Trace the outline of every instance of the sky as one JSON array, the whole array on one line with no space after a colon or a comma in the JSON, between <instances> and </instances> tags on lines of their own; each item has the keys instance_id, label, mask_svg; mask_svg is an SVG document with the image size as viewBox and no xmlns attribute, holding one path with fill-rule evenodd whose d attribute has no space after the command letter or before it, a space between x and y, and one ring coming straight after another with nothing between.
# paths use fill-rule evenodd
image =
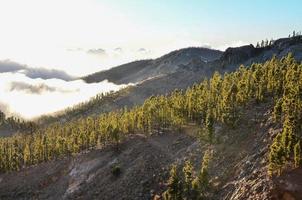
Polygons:
<instances>
[{"instance_id":1,"label":"sky","mask_svg":"<svg viewBox=\"0 0 302 200\"><path fill-rule=\"evenodd\" d=\"M301 10L302 2L297 0L208 0L79 0L0 0L0 59L8 59L35 67L54 68L64 70L73 75L78 76L109 68L116 65L138 59L157 57L172 50L190 46L209 46L223 50L228 46L236 46L248 43L253 43L266 38L276 38L286 36L294 30L302 30L302 14Z\"/></svg>"},{"instance_id":2,"label":"sky","mask_svg":"<svg viewBox=\"0 0 302 200\"><path fill-rule=\"evenodd\" d=\"M301 13L302 1L298 0L189 0L48 0L0 0L0 105L8 105L10 111L19 114L28 118L55 111L88 99L97 93L112 90L117 90L122 87L106 82L98 84L89 84L79 81L74 81L73 77L80 77L98 71L105 70L117 65L140 59L155 58L176 49L192 46L200 46L223 50L227 48L252 43L266 39L285 37L294 30L298 31L302 30ZM25 109L25 105L32 105L39 104L35 110ZM47 99L53 99L53 104L45 107ZM25 99L23 102L15 99ZM94 88L87 92L87 88Z\"/></svg>"}]
</instances>

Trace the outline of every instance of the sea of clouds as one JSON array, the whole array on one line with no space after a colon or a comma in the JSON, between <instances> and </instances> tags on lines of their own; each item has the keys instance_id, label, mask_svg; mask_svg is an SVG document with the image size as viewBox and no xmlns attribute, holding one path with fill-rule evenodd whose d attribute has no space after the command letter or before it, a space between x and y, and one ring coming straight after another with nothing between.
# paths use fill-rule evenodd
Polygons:
<instances>
[{"instance_id":1,"label":"sea of clouds","mask_svg":"<svg viewBox=\"0 0 302 200\"><path fill-rule=\"evenodd\" d=\"M97 94L112 91L116 91L126 86L127 85L117 85L106 80L102 82L89 84L80 79L78 79L69 75L64 71L39 68L33 68L8 60L0 61L0 110L4 111L7 115L17 115L24 118L29 119L37 117L41 115L48 114L55 112L88 100Z\"/></svg>"}]
</instances>

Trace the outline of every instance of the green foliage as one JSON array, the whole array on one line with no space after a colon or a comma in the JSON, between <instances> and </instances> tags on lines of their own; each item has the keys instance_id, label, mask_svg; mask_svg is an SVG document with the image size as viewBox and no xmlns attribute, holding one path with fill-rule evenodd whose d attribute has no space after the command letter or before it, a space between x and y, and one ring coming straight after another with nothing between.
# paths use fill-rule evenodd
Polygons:
<instances>
[{"instance_id":1,"label":"green foliage","mask_svg":"<svg viewBox=\"0 0 302 200\"><path fill-rule=\"evenodd\" d=\"M205 80L185 90L176 90L170 94L151 97L145 101L143 105L128 109L122 109L93 117L84 117L62 124L52 124L45 128L38 128L32 123L24 123L13 118L5 118L0 112L0 118L6 123L15 126L25 126L30 134L22 134L0 139L0 171L4 172L13 170L66 156L70 156L86 150L103 147L107 145L113 144L118 148L120 143L127 134L153 134L168 131L181 131L184 124L193 122L201 126L201 130L205 130L211 143L214 138L214 123L223 123L234 128L240 119L241 112L248 102L254 101L259 102L276 100L274 108L273 117L278 123L282 123L283 129L279 136L275 138L271 148L269 163L271 174L282 169L287 164L294 164L294 145L301 140L299 133L302 128L302 65L296 62L291 54L279 60L275 57L262 64L254 64L249 67L242 66L234 72L221 75L216 72L210 80ZM111 98L113 94L109 97L99 96L92 100L91 106L100 106L100 102L107 98ZM75 108L71 113L77 112ZM85 103L83 110L87 108Z\"/></svg>"},{"instance_id":2,"label":"green foliage","mask_svg":"<svg viewBox=\"0 0 302 200\"><path fill-rule=\"evenodd\" d=\"M18 118L13 116L7 117L4 112L3 113L0 109L0 126L3 127L9 128L17 132L21 132L19 131L32 133L39 127L34 122L22 120Z\"/></svg>"},{"instance_id":3,"label":"green foliage","mask_svg":"<svg viewBox=\"0 0 302 200\"><path fill-rule=\"evenodd\" d=\"M168 188L163 194L163 199L166 200L181 200L182 198L183 186L178 172L177 167L176 165L173 165L170 172L170 177L168 181Z\"/></svg>"},{"instance_id":4,"label":"green foliage","mask_svg":"<svg viewBox=\"0 0 302 200\"><path fill-rule=\"evenodd\" d=\"M0 110L0 125L2 125L5 121L6 118L4 113Z\"/></svg>"},{"instance_id":5,"label":"green foliage","mask_svg":"<svg viewBox=\"0 0 302 200\"><path fill-rule=\"evenodd\" d=\"M294 155L295 167L300 167L302 163L301 160L301 151L300 142L298 142L294 147Z\"/></svg>"},{"instance_id":6,"label":"green foliage","mask_svg":"<svg viewBox=\"0 0 302 200\"><path fill-rule=\"evenodd\" d=\"M284 164L285 164L286 159L285 156L285 150L282 144L281 143L281 134L279 133L274 139L273 143L270 148L269 161L269 165L268 170L270 175L274 175L276 172L278 176L279 175L280 175Z\"/></svg>"},{"instance_id":7,"label":"green foliage","mask_svg":"<svg viewBox=\"0 0 302 200\"><path fill-rule=\"evenodd\" d=\"M193 193L193 199L205 199L208 194L210 187L209 180L209 176L208 172L209 164L211 156L211 152L208 150L207 150L204 155L202 163L201 168L197 175L193 181L192 183Z\"/></svg>"},{"instance_id":8,"label":"green foliage","mask_svg":"<svg viewBox=\"0 0 302 200\"><path fill-rule=\"evenodd\" d=\"M214 132L214 120L212 116L210 111L208 111L206 117L206 124L205 124L209 140L210 144L211 143L213 142Z\"/></svg>"},{"instance_id":9,"label":"green foliage","mask_svg":"<svg viewBox=\"0 0 302 200\"><path fill-rule=\"evenodd\" d=\"M121 173L121 169L119 165L114 165L111 170L111 173L116 177L120 175Z\"/></svg>"},{"instance_id":10,"label":"green foliage","mask_svg":"<svg viewBox=\"0 0 302 200\"><path fill-rule=\"evenodd\" d=\"M192 182L194 178L194 174L192 163L190 161L186 161L185 164L185 166L183 168L184 181L183 182L183 193L184 197L188 197L185 199L189 199L191 198L193 194L192 187Z\"/></svg>"},{"instance_id":11,"label":"green foliage","mask_svg":"<svg viewBox=\"0 0 302 200\"><path fill-rule=\"evenodd\" d=\"M282 99L278 99L275 104L273 114L273 118L275 122L280 122L281 118L282 110Z\"/></svg>"},{"instance_id":12,"label":"green foliage","mask_svg":"<svg viewBox=\"0 0 302 200\"><path fill-rule=\"evenodd\" d=\"M210 187L208 170L210 158L211 158L210 151L206 151L203 158L202 164L200 170L195 177L196 172L194 170L191 161L186 161L181 174L178 171L176 165L173 165L170 172L170 177L168 181L168 186L167 190L163 194L163 198L166 200L183 200L181 199L190 200L192 199L197 200L207 199L209 192Z\"/></svg>"}]
</instances>

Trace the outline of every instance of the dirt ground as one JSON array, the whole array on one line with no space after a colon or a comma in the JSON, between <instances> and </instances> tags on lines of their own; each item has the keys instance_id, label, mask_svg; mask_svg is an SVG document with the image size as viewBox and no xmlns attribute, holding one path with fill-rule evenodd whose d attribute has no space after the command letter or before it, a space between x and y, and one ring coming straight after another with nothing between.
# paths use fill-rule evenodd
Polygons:
<instances>
[{"instance_id":1,"label":"dirt ground","mask_svg":"<svg viewBox=\"0 0 302 200\"><path fill-rule=\"evenodd\" d=\"M297 192L295 188L301 188L301 171L289 173L290 178L284 180L285 175L278 180L281 184L274 184L277 180L272 180L267 173L268 148L274 135L280 130L280 126L272 124L270 102L262 105L252 104L242 111L241 119L236 127L232 128L219 124L215 124L215 144L210 144L206 141L200 141L195 138L198 127L192 124L186 125L180 133L167 133L155 134L147 137L143 135L130 135L120 144L118 152L115 147L108 146L104 149L92 150L75 156L33 166L17 172L13 172L0 175L0 199L18 200L29 199L78 199L89 200L93 199L110 200L136 200L152 199L155 194L160 195L165 189L169 171L171 164L176 163L182 165L187 158L192 161L195 169L199 169L203 153L208 149L213 150L213 157L210 162L209 172L211 180L213 199L251 200L274 199L281 199L287 193L295 197L301 197L301 190ZM113 168L117 168L121 171L116 176L112 173ZM294 185L293 190L286 189L288 185ZM298 180L294 177L299 175Z\"/></svg>"}]
</instances>

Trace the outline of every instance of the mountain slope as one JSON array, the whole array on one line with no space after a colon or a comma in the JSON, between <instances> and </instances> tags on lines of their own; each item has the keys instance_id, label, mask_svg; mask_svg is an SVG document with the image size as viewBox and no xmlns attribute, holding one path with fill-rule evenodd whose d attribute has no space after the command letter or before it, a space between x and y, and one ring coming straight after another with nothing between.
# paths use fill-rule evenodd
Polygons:
<instances>
[{"instance_id":1,"label":"mountain slope","mask_svg":"<svg viewBox=\"0 0 302 200\"><path fill-rule=\"evenodd\" d=\"M229 48L223 53L218 51L201 48L189 48L176 51L154 60L139 61L120 66L106 71L93 74L84 78L86 81L92 79L100 81L106 79L105 77L109 74L107 78L118 83L128 83L136 80L141 82L96 101L92 101L73 109L72 112L63 112L54 116L47 116L40 119L40 123L45 124L52 122L59 121L63 122L85 116L91 116L110 111L142 104L144 100L153 95L165 94L177 89L184 89L192 85L212 76L215 71L222 73L235 71L241 64L249 65L255 62L262 63L270 59L275 55L279 58L283 57L286 53L291 52L297 61L302 61L302 36L292 38L283 38L278 40L271 46L260 48L256 48L252 45L248 45L234 48ZM151 78L149 76L158 74L156 70L163 72L161 75ZM208 53L207 57L209 60L200 59L204 53ZM141 76L145 70L149 72ZM160 63L155 65L151 63ZM129 73L125 72L129 69Z\"/></svg>"},{"instance_id":2,"label":"mountain slope","mask_svg":"<svg viewBox=\"0 0 302 200\"><path fill-rule=\"evenodd\" d=\"M246 200L263 199L271 199L279 183L269 178L266 167L268 151L268 146L271 142L272 134L278 131L278 127L274 126L269 116L272 109L269 103L261 105L252 102L247 108L236 129L231 129L227 126L220 124L215 125L215 133L219 142L210 145L207 141L198 142L195 137L199 129L193 125L188 125L179 133L154 134L150 137L139 135L129 136L120 146L119 152L113 147L108 147L104 149L94 150L79 155L45 163L16 172L0 175L0 199L29 199L33 198L42 199L141 199L150 199L156 195L160 195L165 189L169 168L173 162L182 165L187 158L193 161L194 167L198 168L204 151L209 148L215 153L210 165L210 176L212 180L214 199ZM118 176L114 176L111 171L112 167L118 165L122 173ZM301 195L301 191L287 192L293 195ZM278 195L284 195L285 191L278 190ZM255 118L255 113L258 113L258 118Z\"/></svg>"},{"instance_id":3,"label":"mountain slope","mask_svg":"<svg viewBox=\"0 0 302 200\"><path fill-rule=\"evenodd\" d=\"M272 199L276 196L301 196L300 192L281 184L282 177L276 181L273 177L277 174L299 174L299 164L296 159L302 154L293 153L294 149L290 144L300 144L300 134L301 126L299 122L302 118L300 96L302 79L297 80L301 75L301 63L296 62L290 54L281 60L273 59L263 64L259 64L249 68L241 68L223 77L216 73L209 82L205 81L189 89L185 93L175 92L170 95L151 98L140 107L100 116L94 119L86 118L60 126L49 127L43 135L40 131L31 136L22 136L1 140L2 149L2 158L9 158L12 154L14 159L2 159L0 167L4 171L17 170L24 166L23 160L28 167L20 172L1 174L0 178L10 180L0 183L0 194L7 199L39 198L48 199L50 194L57 188L56 198L71 199L82 198L87 199L149 199L156 194L160 196L167 187L167 173L172 163L182 166L185 160L191 160L196 169L200 168L201 155L207 150L212 152L212 158L208 169L210 180L208 196L217 199ZM21 178L29 180L30 184L17 185ZM288 178L286 184L293 184L297 185L297 179ZM285 143L278 139L287 138ZM25 154L19 154L20 148ZM280 150L289 152L280 154ZM29 150L34 149L33 155ZM43 163L35 167L38 162ZM183 176L178 175L183 181Z\"/></svg>"},{"instance_id":4,"label":"mountain slope","mask_svg":"<svg viewBox=\"0 0 302 200\"><path fill-rule=\"evenodd\" d=\"M241 64L249 65L255 62L263 62L270 59L274 55L280 58L286 55L290 52L292 53L296 60L302 60L302 36L297 36L293 38L282 38L277 40L270 46L260 48L256 48L252 45L248 45L240 47L229 48L224 52L216 50L204 48L187 48L174 51L159 58L152 60L142 60L129 63L104 71L98 72L82 78L89 83L102 81L106 79L112 82L119 84L133 83L145 80L160 75L166 75L177 72L181 70L181 66L185 66L195 61L196 62L202 63L207 67L221 67L229 70L233 70Z\"/></svg>"},{"instance_id":5,"label":"mountain slope","mask_svg":"<svg viewBox=\"0 0 302 200\"><path fill-rule=\"evenodd\" d=\"M111 82L118 84L135 83L150 78L157 76L162 75L173 73L178 70L180 65L187 64L193 59L197 59L202 61L207 62L215 60L219 58L222 52L221 51L203 48L187 48L172 52L159 58L152 60L147 60L137 61L122 65L108 70L95 73L87 76L82 79L89 83L102 81L106 79Z\"/></svg>"}]
</instances>

